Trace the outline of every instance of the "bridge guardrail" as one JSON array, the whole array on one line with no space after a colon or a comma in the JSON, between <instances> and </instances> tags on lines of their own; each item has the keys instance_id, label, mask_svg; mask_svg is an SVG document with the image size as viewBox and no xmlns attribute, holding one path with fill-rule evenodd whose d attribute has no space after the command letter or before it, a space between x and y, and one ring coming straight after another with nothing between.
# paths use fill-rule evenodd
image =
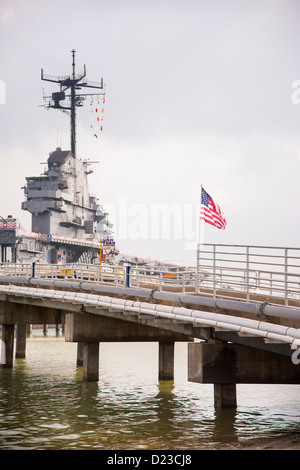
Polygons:
<instances>
[{"instance_id":1,"label":"bridge guardrail","mask_svg":"<svg viewBox=\"0 0 300 470\"><path fill-rule=\"evenodd\" d=\"M266 302L289 306L293 306L293 301L300 301L300 248L273 247L240 245L210 244L203 244L198 246L197 255L197 267L181 267L164 269L160 266L139 266L113 265L106 263L100 265L76 264L16 264L10 263L0 264L0 277L30 277L60 279L74 279L122 286L143 287L160 290L173 290L208 295L214 298L223 297L244 300L248 302Z\"/></svg>"},{"instance_id":2,"label":"bridge guardrail","mask_svg":"<svg viewBox=\"0 0 300 470\"><path fill-rule=\"evenodd\" d=\"M196 272L196 268L183 269L183 268L162 269L157 267L147 266L138 267L132 266L110 265L103 263L100 265L92 265L75 263L69 264L41 264L37 263L29 264L21 264L5 263L0 265L0 277L27 277L61 279L74 279L122 286L143 287L154 288L160 290L170 287L177 288L184 292L188 289L195 291Z\"/></svg>"},{"instance_id":3,"label":"bridge guardrail","mask_svg":"<svg viewBox=\"0 0 300 470\"><path fill-rule=\"evenodd\" d=\"M23 277L27 277L32 275L32 264L21 264L7 263L4 263L0 264L0 276L8 276Z\"/></svg>"},{"instance_id":4,"label":"bridge guardrail","mask_svg":"<svg viewBox=\"0 0 300 470\"><path fill-rule=\"evenodd\" d=\"M240 298L249 302L255 301L253 294L262 295L272 304L272 299L281 299L285 306L290 306L293 300L300 300L300 248L273 247L241 245L205 244L198 245L197 256L197 275L196 290L198 294L204 289L208 289L207 293L215 297L222 296L226 290L226 297L239 298L240 292Z\"/></svg>"}]
</instances>

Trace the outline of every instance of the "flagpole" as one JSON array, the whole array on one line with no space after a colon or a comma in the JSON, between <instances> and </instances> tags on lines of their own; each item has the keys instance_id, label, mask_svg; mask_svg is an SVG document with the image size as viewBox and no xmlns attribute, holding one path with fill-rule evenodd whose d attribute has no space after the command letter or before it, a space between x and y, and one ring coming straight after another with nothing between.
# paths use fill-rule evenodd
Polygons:
<instances>
[{"instance_id":1,"label":"flagpole","mask_svg":"<svg viewBox=\"0 0 300 470\"><path fill-rule=\"evenodd\" d=\"M203 245L204 243L204 221L200 216L199 225L199 245ZM202 199L202 190L203 186L201 183L201 187L200 204L200 213L201 215Z\"/></svg>"},{"instance_id":2,"label":"flagpole","mask_svg":"<svg viewBox=\"0 0 300 470\"><path fill-rule=\"evenodd\" d=\"M200 291L200 283L201 279L200 272L200 267L201 259L200 261L201 255L201 245L203 245L204 241L204 225L205 221L201 218L202 196L202 190L203 186L201 183L200 203L199 227L199 238L197 248L197 281L196 292L199 293Z\"/></svg>"},{"instance_id":3,"label":"flagpole","mask_svg":"<svg viewBox=\"0 0 300 470\"><path fill-rule=\"evenodd\" d=\"M200 273L201 265L201 252L205 253L204 238L204 225L206 222L220 229L225 229L227 223L223 213L219 205L214 202L210 195L206 192L201 183L201 202L200 206L199 227L199 243L197 247L197 292L200 292L201 277Z\"/></svg>"}]
</instances>

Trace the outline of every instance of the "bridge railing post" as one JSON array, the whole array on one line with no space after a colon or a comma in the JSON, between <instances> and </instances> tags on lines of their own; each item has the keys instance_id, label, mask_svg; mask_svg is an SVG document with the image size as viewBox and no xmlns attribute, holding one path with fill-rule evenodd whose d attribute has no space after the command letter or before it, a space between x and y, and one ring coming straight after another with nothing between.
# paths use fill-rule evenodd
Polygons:
<instances>
[{"instance_id":1,"label":"bridge railing post","mask_svg":"<svg viewBox=\"0 0 300 470\"><path fill-rule=\"evenodd\" d=\"M284 290L285 306L289 305L288 304L288 248L285 248L284 251Z\"/></svg>"},{"instance_id":2,"label":"bridge railing post","mask_svg":"<svg viewBox=\"0 0 300 470\"><path fill-rule=\"evenodd\" d=\"M123 285L125 288L126 284L126 267L123 267Z\"/></svg>"},{"instance_id":3,"label":"bridge railing post","mask_svg":"<svg viewBox=\"0 0 300 470\"><path fill-rule=\"evenodd\" d=\"M130 287L130 268L131 268L130 266L126 266L126 287Z\"/></svg>"},{"instance_id":4,"label":"bridge railing post","mask_svg":"<svg viewBox=\"0 0 300 470\"><path fill-rule=\"evenodd\" d=\"M250 296L249 287L249 246L247 246L246 249L246 298L248 302L249 300L249 294Z\"/></svg>"},{"instance_id":5,"label":"bridge railing post","mask_svg":"<svg viewBox=\"0 0 300 470\"><path fill-rule=\"evenodd\" d=\"M164 272L160 271L159 276L159 290L162 291L163 279L163 273Z\"/></svg>"},{"instance_id":6,"label":"bridge railing post","mask_svg":"<svg viewBox=\"0 0 300 470\"><path fill-rule=\"evenodd\" d=\"M131 268L131 273L132 271L132 269L134 269L135 286L138 287L139 287L140 283L140 280L141 272L139 268L136 267L134 268Z\"/></svg>"},{"instance_id":7,"label":"bridge railing post","mask_svg":"<svg viewBox=\"0 0 300 470\"><path fill-rule=\"evenodd\" d=\"M216 295L216 245L213 245L213 296L215 299Z\"/></svg>"},{"instance_id":8,"label":"bridge railing post","mask_svg":"<svg viewBox=\"0 0 300 470\"><path fill-rule=\"evenodd\" d=\"M124 266L123 268L117 269L116 272L116 279L117 284L124 284Z\"/></svg>"},{"instance_id":9,"label":"bridge railing post","mask_svg":"<svg viewBox=\"0 0 300 470\"><path fill-rule=\"evenodd\" d=\"M188 282L188 273L186 272L184 272L183 275L182 290L184 294L186 290L186 286Z\"/></svg>"}]
</instances>

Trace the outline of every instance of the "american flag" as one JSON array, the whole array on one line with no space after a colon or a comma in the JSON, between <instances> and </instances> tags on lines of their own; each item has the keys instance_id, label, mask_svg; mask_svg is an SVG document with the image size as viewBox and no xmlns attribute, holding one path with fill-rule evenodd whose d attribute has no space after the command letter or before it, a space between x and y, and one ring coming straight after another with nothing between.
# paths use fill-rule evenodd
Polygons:
<instances>
[{"instance_id":1,"label":"american flag","mask_svg":"<svg viewBox=\"0 0 300 470\"><path fill-rule=\"evenodd\" d=\"M220 229L225 229L226 225L227 224L223 213L220 208L213 200L209 194L201 187L201 201L200 220L203 220L208 223Z\"/></svg>"}]
</instances>

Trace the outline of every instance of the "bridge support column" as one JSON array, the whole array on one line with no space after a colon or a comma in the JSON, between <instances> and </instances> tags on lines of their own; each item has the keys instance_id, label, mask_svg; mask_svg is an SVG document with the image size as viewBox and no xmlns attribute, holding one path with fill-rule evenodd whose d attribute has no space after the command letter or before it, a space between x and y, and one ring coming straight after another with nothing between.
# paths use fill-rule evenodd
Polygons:
<instances>
[{"instance_id":1,"label":"bridge support column","mask_svg":"<svg viewBox=\"0 0 300 470\"><path fill-rule=\"evenodd\" d=\"M236 391L236 385L234 382L233 384L229 383L230 384L223 383L219 384L215 383L214 386L214 404L215 408L236 408L237 406Z\"/></svg>"},{"instance_id":2,"label":"bridge support column","mask_svg":"<svg viewBox=\"0 0 300 470\"><path fill-rule=\"evenodd\" d=\"M83 347L84 343L78 342L77 345L77 366L83 366Z\"/></svg>"},{"instance_id":3,"label":"bridge support column","mask_svg":"<svg viewBox=\"0 0 300 470\"><path fill-rule=\"evenodd\" d=\"M242 345L216 342L214 343L189 343L188 348L188 380L193 382L214 384L215 403L215 407L236 407L236 383L256 384L258 383L265 384L300 384L300 370L299 365L293 364L291 357L260 349Z\"/></svg>"},{"instance_id":4,"label":"bridge support column","mask_svg":"<svg viewBox=\"0 0 300 470\"><path fill-rule=\"evenodd\" d=\"M2 325L2 340L4 344L4 356L6 357L1 357L1 364L0 364L2 368L12 368L13 364L13 357L14 335L14 325L12 324L4 324L6 325Z\"/></svg>"},{"instance_id":5,"label":"bridge support column","mask_svg":"<svg viewBox=\"0 0 300 470\"><path fill-rule=\"evenodd\" d=\"M159 380L174 380L174 342L159 342Z\"/></svg>"},{"instance_id":6,"label":"bridge support column","mask_svg":"<svg viewBox=\"0 0 300 470\"><path fill-rule=\"evenodd\" d=\"M15 357L18 358L25 358L26 346L26 335L27 325L25 324L18 324L16 328L16 352Z\"/></svg>"},{"instance_id":7,"label":"bridge support column","mask_svg":"<svg viewBox=\"0 0 300 470\"><path fill-rule=\"evenodd\" d=\"M88 381L97 382L99 379L99 342L95 342L91 343L83 343L83 380Z\"/></svg>"}]
</instances>

